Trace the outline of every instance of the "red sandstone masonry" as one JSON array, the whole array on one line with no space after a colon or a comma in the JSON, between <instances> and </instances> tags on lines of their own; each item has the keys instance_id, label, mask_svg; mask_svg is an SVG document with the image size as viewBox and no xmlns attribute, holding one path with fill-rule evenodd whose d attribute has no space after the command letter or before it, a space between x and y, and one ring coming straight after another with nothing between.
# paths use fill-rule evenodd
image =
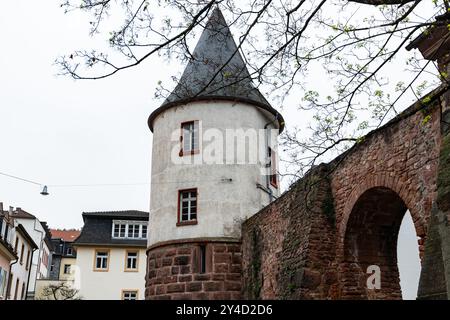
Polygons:
<instances>
[{"instance_id":1,"label":"red sandstone masonry","mask_svg":"<svg viewBox=\"0 0 450 320\"><path fill-rule=\"evenodd\" d=\"M202 299L220 299L224 300L235 299L241 299L241 284L242 260L241 245L238 241L233 243L200 241L185 243L172 243L152 248L148 252L148 264L146 280L146 299ZM199 245L206 245L206 273L200 273L199 266Z\"/></svg>"},{"instance_id":2,"label":"red sandstone masonry","mask_svg":"<svg viewBox=\"0 0 450 320\"><path fill-rule=\"evenodd\" d=\"M401 198L411 213L419 240L417 245L422 259L427 226L432 207L437 195L437 173L440 143L440 111L437 107L431 112L431 120L425 123L423 113L419 111L369 136L367 140L348 154L332 175L332 187L336 214L338 239L338 252L343 252L345 245L344 240L349 231L349 222L352 212L357 202L365 192L373 188L385 187L391 190ZM395 299L401 298L398 272L397 268L392 267L391 272L383 272L382 282L384 289L371 298L384 299L388 298ZM348 276L356 271L341 270L339 282L341 289L340 298L345 298L348 290ZM362 275L366 270L361 270L355 273L365 280ZM396 254L394 254L392 264L396 266ZM363 284L355 286L355 290L359 292L356 287L362 288ZM344 259L343 255L338 255L338 260ZM395 286L387 286L391 283Z\"/></svg>"},{"instance_id":3,"label":"red sandstone masonry","mask_svg":"<svg viewBox=\"0 0 450 320\"><path fill-rule=\"evenodd\" d=\"M364 141L328 165L319 166L315 172L322 170L332 172L308 195L309 207L306 211L306 194L302 179L289 191L276 201L243 223L242 242L242 254L240 243L222 242L208 242L209 261L206 274L199 274L197 263L199 244L205 244L207 240L182 243L171 243L152 248L148 252L148 264L146 280L146 299L226 299L255 298L274 299L278 298L305 299L401 299L395 248L398 229L402 212L406 207L410 210L419 238L418 244L421 255L426 242L427 226L432 206L436 202L438 162L441 141L439 108L432 109L430 122L423 122L424 115L413 106L393 122L375 132L369 134ZM371 291L366 290L366 266L373 263L379 264L382 274L382 289ZM355 258L348 252L355 243L361 255ZM330 199L333 209L326 208Z\"/></svg>"},{"instance_id":4,"label":"red sandstone masonry","mask_svg":"<svg viewBox=\"0 0 450 320\"><path fill-rule=\"evenodd\" d=\"M312 210L318 212L307 214L304 209L305 200L303 179L279 199L243 223L243 267L244 295L251 298L354 299L401 299L396 258L396 237L405 205L410 211L419 237L418 246L422 256L431 209L437 198L437 172L441 138L440 109L430 108L431 121L424 122L424 114L417 110L422 106L415 104L383 128L367 135L365 140L326 166L332 173L328 175L334 212L335 224L331 225L325 218L326 210L319 204L321 191L313 196ZM366 288L366 263L379 262L382 273L382 289L369 292ZM351 231L357 238L363 255L354 261L348 260L349 244L344 242ZM376 220L358 221L369 208L377 214ZM377 250L375 243L386 248ZM383 219L383 212L392 216ZM361 226L365 226L368 231L365 235ZM386 238L382 232L386 232L392 238ZM364 236L371 232L376 232L371 236Z\"/></svg>"}]
</instances>

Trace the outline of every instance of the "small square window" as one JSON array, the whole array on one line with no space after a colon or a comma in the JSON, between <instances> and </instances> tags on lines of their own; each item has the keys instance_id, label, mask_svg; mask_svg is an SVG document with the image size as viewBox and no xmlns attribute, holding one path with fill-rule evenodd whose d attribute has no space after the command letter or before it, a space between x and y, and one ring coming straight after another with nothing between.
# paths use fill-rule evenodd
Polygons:
<instances>
[{"instance_id":1,"label":"small square window","mask_svg":"<svg viewBox=\"0 0 450 320\"><path fill-rule=\"evenodd\" d=\"M137 300L137 296L138 292L136 291L123 291L122 295L122 299L125 300Z\"/></svg>"}]
</instances>

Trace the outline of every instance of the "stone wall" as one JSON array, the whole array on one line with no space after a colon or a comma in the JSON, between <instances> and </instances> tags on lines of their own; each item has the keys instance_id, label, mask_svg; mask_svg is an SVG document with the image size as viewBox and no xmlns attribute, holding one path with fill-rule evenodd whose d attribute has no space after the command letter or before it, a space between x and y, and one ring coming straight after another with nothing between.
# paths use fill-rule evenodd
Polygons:
<instances>
[{"instance_id":1,"label":"stone wall","mask_svg":"<svg viewBox=\"0 0 450 320\"><path fill-rule=\"evenodd\" d=\"M149 248L147 252L148 260L146 280L146 299L205 299L224 300L241 298L241 266L242 260L241 245L240 241L230 239L224 240L196 239L194 240L187 240L166 242ZM205 250L203 270L202 271L201 250Z\"/></svg>"},{"instance_id":2,"label":"stone wall","mask_svg":"<svg viewBox=\"0 0 450 320\"><path fill-rule=\"evenodd\" d=\"M437 184L441 137L441 116L438 101L439 96L433 92L425 102L419 101L384 126L368 134L364 140L328 164L316 167L276 201L243 223L243 294L245 298L308 299L401 299L396 255L398 231L405 212L409 210L412 216L418 238L418 251L422 257L431 210L437 199ZM373 264L381 268L381 288L367 289L367 268Z\"/></svg>"},{"instance_id":3,"label":"stone wall","mask_svg":"<svg viewBox=\"0 0 450 320\"><path fill-rule=\"evenodd\" d=\"M442 102L442 139L439 163L437 189L438 187L437 202L433 208L428 230L428 238L425 244L425 257L423 262L418 295L418 299L450 299L450 222L450 122L450 99L448 91L443 97ZM448 61L443 65L447 66Z\"/></svg>"},{"instance_id":4,"label":"stone wall","mask_svg":"<svg viewBox=\"0 0 450 320\"><path fill-rule=\"evenodd\" d=\"M440 148L440 111L436 95L426 106L419 101L382 128L366 136L365 140L334 161L336 168L331 176L333 194L335 202L337 225L337 258L336 265L340 267L339 274L340 298L365 298L369 296L379 299L401 299L396 253L398 232L404 214L407 208L412 216L418 238L418 250L423 258L423 245L426 240L426 231L433 204L437 196L437 176ZM382 289L368 292L366 288L367 270L368 265L378 265L381 269L381 281ZM373 211L361 223L355 220L362 220L363 214L369 210ZM357 205L367 207L359 210ZM365 200L361 203L363 196Z\"/></svg>"},{"instance_id":5,"label":"stone wall","mask_svg":"<svg viewBox=\"0 0 450 320\"><path fill-rule=\"evenodd\" d=\"M332 290L336 277L336 272L327 268L334 259L335 220L329 180L327 178L328 166L322 165L313 170L307 177L296 184L280 198L257 214L246 221L243 225L243 293L245 299L297 299L326 298Z\"/></svg>"}]
</instances>

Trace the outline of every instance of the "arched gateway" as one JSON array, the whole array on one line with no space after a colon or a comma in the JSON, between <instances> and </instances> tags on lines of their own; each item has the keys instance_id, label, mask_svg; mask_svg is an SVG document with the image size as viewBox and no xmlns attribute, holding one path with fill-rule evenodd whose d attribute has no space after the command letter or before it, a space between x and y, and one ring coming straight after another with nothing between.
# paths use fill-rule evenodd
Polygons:
<instances>
[{"instance_id":1,"label":"arched gateway","mask_svg":"<svg viewBox=\"0 0 450 320\"><path fill-rule=\"evenodd\" d=\"M243 226L243 241L244 296L248 298L331 299L401 299L397 258L397 238L404 214L409 210L414 222L421 257L426 260L425 246L430 219L438 203L439 183L442 169L441 108L436 98L428 110L431 120L427 122L423 121L424 115L418 102L383 127L367 135L365 140L331 162L317 167L268 207L246 221ZM366 281L374 268L380 271L379 287L369 288Z\"/></svg>"},{"instance_id":2,"label":"arched gateway","mask_svg":"<svg viewBox=\"0 0 450 320\"><path fill-rule=\"evenodd\" d=\"M415 226L422 266L418 294L418 299L450 299L450 92L446 80L440 87L407 109L381 128L371 132L363 140L328 164L322 164L314 168L276 201L243 223L242 239L243 261L243 290L245 298L320 299L401 299L396 249L400 225L405 212L409 210ZM409 48L419 48L426 59L437 61L442 74L450 74L449 62L450 32L446 27L436 27L412 42Z\"/></svg>"},{"instance_id":3,"label":"arched gateway","mask_svg":"<svg viewBox=\"0 0 450 320\"><path fill-rule=\"evenodd\" d=\"M407 206L400 196L394 190L384 187L375 187L366 191L359 197L354 205L345 227L343 242L342 280L343 284L342 297L351 298L400 299L401 295L400 281L397 260L397 240L402 220L407 210ZM373 273L375 277L379 276L379 280L375 279L367 285L368 272Z\"/></svg>"}]
</instances>

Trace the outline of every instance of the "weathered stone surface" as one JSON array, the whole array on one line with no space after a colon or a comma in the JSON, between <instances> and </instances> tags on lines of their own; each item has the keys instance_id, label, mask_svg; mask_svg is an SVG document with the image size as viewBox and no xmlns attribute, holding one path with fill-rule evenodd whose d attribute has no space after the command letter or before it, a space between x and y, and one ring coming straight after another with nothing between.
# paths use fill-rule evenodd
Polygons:
<instances>
[{"instance_id":1,"label":"weathered stone surface","mask_svg":"<svg viewBox=\"0 0 450 320\"><path fill-rule=\"evenodd\" d=\"M364 140L331 162L314 167L305 177L294 184L291 189L271 204L244 222L242 226L242 244L234 242L209 243L207 269L206 273L200 273L198 249L205 241L194 243L173 243L150 249L148 253L148 270L146 280L146 299L238 299L242 297L249 299L401 299L397 261L397 235L406 210L410 210L418 238L418 251L424 263L419 294L420 299L449 298L450 288L450 139L443 125L439 106L434 98L426 107L417 102L383 127L368 134ZM381 288L367 288L368 271L373 265L381 270ZM432 209L436 217L431 219Z\"/></svg>"},{"instance_id":2,"label":"weathered stone surface","mask_svg":"<svg viewBox=\"0 0 450 320\"><path fill-rule=\"evenodd\" d=\"M174 300L183 299L241 299L241 293L241 246L239 242L213 242L207 243L203 238L201 242L183 243L173 243L150 249L148 253L149 263L146 278L146 299L170 299ZM201 274L199 255L200 245L206 245L206 260L206 272ZM159 258L160 262L156 263Z\"/></svg>"},{"instance_id":3,"label":"weathered stone surface","mask_svg":"<svg viewBox=\"0 0 450 320\"><path fill-rule=\"evenodd\" d=\"M312 297L323 298L327 297L328 284L321 285L320 281L305 280L310 284L303 283L303 268L306 263L312 263L320 275L325 273L326 267L330 267L334 254L335 231L334 224L334 213L331 196L330 183L327 177L327 167L323 165L318 167L270 206L248 220L243 225L243 283L244 297L251 299L271 299L276 298L291 299ZM309 250L310 246L314 246L314 250Z\"/></svg>"},{"instance_id":4,"label":"weathered stone surface","mask_svg":"<svg viewBox=\"0 0 450 320\"><path fill-rule=\"evenodd\" d=\"M243 223L243 255L242 259L243 273L243 293L245 298L258 299L280 298L285 299L401 299L396 253L398 232L403 216L408 208L412 215L419 241L418 248L422 257L426 242L427 227L432 207L437 202L438 188L438 175L442 185L449 186L444 174L438 171L439 157L448 157L440 149L441 133L440 112L436 98L425 108L418 102L383 127L367 135L364 140L328 164L323 164L314 168L287 192L270 205ZM367 268L372 265L381 267L381 289L367 289ZM446 207L447 191L439 186L444 198L439 201Z\"/></svg>"},{"instance_id":5,"label":"weathered stone surface","mask_svg":"<svg viewBox=\"0 0 450 320\"><path fill-rule=\"evenodd\" d=\"M439 231L439 211L435 206L429 225L425 247L425 252L426 254L422 263L422 271L419 286L418 299L425 299L429 300L440 299L448 299L447 292L445 270L442 249L442 240Z\"/></svg>"}]
</instances>

